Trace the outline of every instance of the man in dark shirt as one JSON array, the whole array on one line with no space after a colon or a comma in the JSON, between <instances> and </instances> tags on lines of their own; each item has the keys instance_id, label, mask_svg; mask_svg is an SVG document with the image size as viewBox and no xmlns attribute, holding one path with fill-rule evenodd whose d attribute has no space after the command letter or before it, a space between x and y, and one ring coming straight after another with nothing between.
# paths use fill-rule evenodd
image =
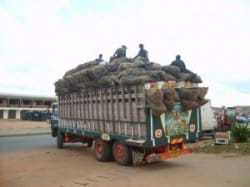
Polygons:
<instances>
[{"instance_id":1,"label":"man in dark shirt","mask_svg":"<svg viewBox=\"0 0 250 187\"><path fill-rule=\"evenodd\" d=\"M97 57L96 62L99 62L100 63L104 61L103 59L103 55L101 54L99 54L98 59Z\"/></svg>"},{"instance_id":2,"label":"man in dark shirt","mask_svg":"<svg viewBox=\"0 0 250 187\"><path fill-rule=\"evenodd\" d=\"M134 58L135 59L139 59L145 62L148 62L149 61L148 57L148 53L147 50L144 49L144 45L143 44L139 44L139 47L140 49L138 53Z\"/></svg>"},{"instance_id":3,"label":"man in dark shirt","mask_svg":"<svg viewBox=\"0 0 250 187\"><path fill-rule=\"evenodd\" d=\"M185 72L186 71L186 67L184 61L181 60L181 56L179 55L177 55L176 58L176 60L171 63L171 65L178 66L180 68L181 72Z\"/></svg>"},{"instance_id":4,"label":"man in dark shirt","mask_svg":"<svg viewBox=\"0 0 250 187\"><path fill-rule=\"evenodd\" d=\"M126 57L126 53L127 47L124 45L122 45L122 47L117 49L114 54L110 59L110 62L115 59L117 58L121 58Z\"/></svg>"}]
</instances>

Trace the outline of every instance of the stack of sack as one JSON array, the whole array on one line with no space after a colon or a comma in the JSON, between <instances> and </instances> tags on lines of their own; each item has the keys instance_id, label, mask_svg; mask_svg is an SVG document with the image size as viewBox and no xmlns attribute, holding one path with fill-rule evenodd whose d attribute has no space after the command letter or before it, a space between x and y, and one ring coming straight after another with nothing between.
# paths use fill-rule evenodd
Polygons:
<instances>
[{"instance_id":1,"label":"stack of sack","mask_svg":"<svg viewBox=\"0 0 250 187\"><path fill-rule=\"evenodd\" d=\"M151 89L146 91L147 95L147 102L151 108L154 116L157 117L166 112L171 112L173 109L176 102L180 102L183 106L183 110L181 111L186 111L191 110L195 108L197 108L207 103L209 101L205 99L205 95L207 94L208 88L206 87L198 87L196 88L176 88L162 89L164 90L158 89Z\"/></svg>"},{"instance_id":2,"label":"stack of sack","mask_svg":"<svg viewBox=\"0 0 250 187\"><path fill-rule=\"evenodd\" d=\"M152 62L145 63L140 60L136 60L125 58L114 59L111 63L107 63L101 64L96 60L84 63L79 65L75 68L68 71L66 73L62 78L55 82L55 91L57 95L63 95L68 93L77 92L83 89L90 88L102 88L116 86L126 86L138 84L155 81L189 81L195 83L201 83L202 81L200 77L196 74L186 69L185 72L181 72L180 68L172 65L162 66L160 64Z\"/></svg>"},{"instance_id":3,"label":"stack of sack","mask_svg":"<svg viewBox=\"0 0 250 187\"><path fill-rule=\"evenodd\" d=\"M70 93L78 92L84 89L95 88L101 88L117 86L127 86L145 83L155 81L175 81L179 82L186 81L194 83L202 83L200 76L187 69L181 71L181 70L178 66L170 65L162 66L158 63L150 62L146 63L140 60L136 60L125 58L114 59L111 63L105 63L101 64L98 60L91 61L77 66L77 67L66 72L62 78L55 82L55 91L58 96ZM158 116L162 113L172 111L176 102L181 102L184 111L199 107L207 102L205 95L207 94L208 88L199 87L197 88L176 88L147 90L147 100L150 105L154 116Z\"/></svg>"}]
</instances>

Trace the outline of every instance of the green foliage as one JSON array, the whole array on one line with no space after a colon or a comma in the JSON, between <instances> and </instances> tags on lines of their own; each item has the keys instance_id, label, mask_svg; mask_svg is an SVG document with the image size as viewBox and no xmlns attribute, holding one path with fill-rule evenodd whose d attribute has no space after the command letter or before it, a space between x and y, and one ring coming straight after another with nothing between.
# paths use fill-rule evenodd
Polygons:
<instances>
[{"instance_id":1,"label":"green foliage","mask_svg":"<svg viewBox=\"0 0 250 187\"><path fill-rule=\"evenodd\" d=\"M233 138L237 141L235 142L247 142L247 141L250 136L250 130L248 129L248 125L246 125L240 124L242 125L237 124L232 130L232 134Z\"/></svg>"}]
</instances>

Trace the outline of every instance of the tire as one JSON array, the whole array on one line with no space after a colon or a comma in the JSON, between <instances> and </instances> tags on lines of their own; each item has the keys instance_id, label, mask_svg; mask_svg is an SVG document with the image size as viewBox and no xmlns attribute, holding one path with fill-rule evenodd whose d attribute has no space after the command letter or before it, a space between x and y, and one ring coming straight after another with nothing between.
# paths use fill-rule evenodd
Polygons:
<instances>
[{"instance_id":1,"label":"tire","mask_svg":"<svg viewBox=\"0 0 250 187\"><path fill-rule=\"evenodd\" d=\"M104 162L112 160L112 153L111 144L109 142L105 141L103 141L103 140L99 138L95 140L95 149L94 147L95 151L96 158L99 162L100 161Z\"/></svg>"},{"instance_id":2,"label":"tire","mask_svg":"<svg viewBox=\"0 0 250 187\"><path fill-rule=\"evenodd\" d=\"M55 128L51 128L51 135L52 137L56 137L57 135L57 129Z\"/></svg>"},{"instance_id":3,"label":"tire","mask_svg":"<svg viewBox=\"0 0 250 187\"><path fill-rule=\"evenodd\" d=\"M87 143L87 147L90 148L91 148L93 144L93 140L88 140Z\"/></svg>"},{"instance_id":4,"label":"tire","mask_svg":"<svg viewBox=\"0 0 250 187\"><path fill-rule=\"evenodd\" d=\"M122 165L130 165L132 163L132 159L131 148L128 146L120 142L115 142L113 145L113 155L116 162Z\"/></svg>"},{"instance_id":5,"label":"tire","mask_svg":"<svg viewBox=\"0 0 250 187\"><path fill-rule=\"evenodd\" d=\"M58 130L57 133L57 146L60 150L61 149L63 148L64 138L64 133L63 133Z\"/></svg>"}]
</instances>

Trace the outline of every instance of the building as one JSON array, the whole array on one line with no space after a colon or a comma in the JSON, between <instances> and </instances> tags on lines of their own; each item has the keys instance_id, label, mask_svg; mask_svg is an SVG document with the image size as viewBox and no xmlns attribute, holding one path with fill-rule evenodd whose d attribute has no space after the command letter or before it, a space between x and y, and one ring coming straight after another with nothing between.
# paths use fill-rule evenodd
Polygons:
<instances>
[{"instance_id":1,"label":"building","mask_svg":"<svg viewBox=\"0 0 250 187\"><path fill-rule=\"evenodd\" d=\"M21 119L21 117L25 112L30 111L44 111L51 110L51 107L52 103L57 101L57 98L55 97L34 96L28 95L8 94L9 93L0 93L0 119Z\"/></svg>"}]
</instances>

